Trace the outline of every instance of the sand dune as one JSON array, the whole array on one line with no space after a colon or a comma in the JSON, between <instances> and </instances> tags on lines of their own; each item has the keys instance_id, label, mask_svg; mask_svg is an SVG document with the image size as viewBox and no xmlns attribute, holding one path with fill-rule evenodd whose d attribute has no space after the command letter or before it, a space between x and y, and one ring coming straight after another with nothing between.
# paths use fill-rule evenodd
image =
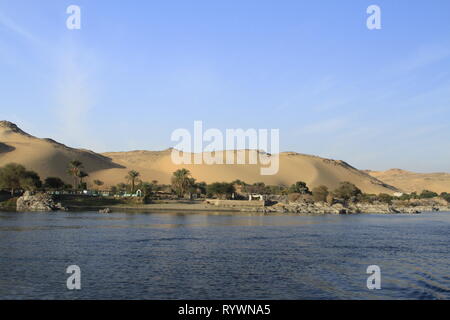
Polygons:
<instances>
[{"instance_id":1,"label":"sand dune","mask_svg":"<svg viewBox=\"0 0 450 320\"><path fill-rule=\"evenodd\" d=\"M91 151L70 148L51 139L40 139L29 135L10 122L2 121L0 125L0 166L13 162L19 163L39 173L42 179L51 176L59 176L69 183L72 179L66 174L68 161L76 159L83 162L85 169L90 175L86 182L91 183L95 179L99 179L105 182L105 187L125 181L126 174L131 169L139 171L143 180L148 181L157 180L161 183L170 183L170 177L175 170L183 167L189 169L197 180L209 183L219 181L231 181L239 179L248 183L262 182L273 185L290 185L298 181L304 181L312 188L319 185L326 185L330 188L335 188L341 181L351 181L366 193L392 193L397 190L362 171L356 169L344 162L290 152L280 153L280 168L278 174L270 176L261 176L260 171L260 165L175 165L171 159L171 149L160 151L143 151L115 152L100 154Z\"/></svg>"},{"instance_id":2,"label":"sand dune","mask_svg":"<svg viewBox=\"0 0 450 320\"><path fill-rule=\"evenodd\" d=\"M239 179L248 183L262 182L272 185L290 185L298 181L305 181L312 188L319 185L326 185L331 188L337 187L341 181L350 181L366 192L373 193L379 193L384 192L391 193L395 192L395 188L389 186L359 170L354 168L342 161L331 160L313 156L289 152L280 154L280 169L277 175L266 176L260 175L260 165L208 165L204 164L198 165L175 165L171 160L171 149L159 152L145 151L139 151L108 153L103 154L124 167L139 171L145 180L157 180L163 183L169 183L172 172L182 167L187 168L198 181L204 181L208 183L219 181L231 181ZM112 183L124 177L126 170L115 169L98 172L96 176L109 183Z\"/></svg>"},{"instance_id":3,"label":"sand dune","mask_svg":"<svg viewBox=\"0 0 450 320\"><path fill-rule=\"evenodd\" d=\"M423 190L430 190L438 193L445 192L450 192L450 173L418 173L397 169L392 169L385 171L367 171L370 175L406 192L417 192L419 193Z\"/></svg>"},{"instance_id":4,"label":"sand dune","mask_svg":"<svg viewBox=\"0 0 450 320\"><path fill-rule=\"evenodd\" d=\"M0 166L13 162L21 164L32 170L38 172L42 179L51 176L59 177L69 183L72 181L67 174L67 166L69 161L76 159L82 161L86 172L94 174L100 170L115 168L120 168L120 165L115 164L108 158L90 151L75 149L66 146L49 139L40 139L32 136L24 132L15 125L9 122L0 121Z\"/></svg>"}]
</instances>

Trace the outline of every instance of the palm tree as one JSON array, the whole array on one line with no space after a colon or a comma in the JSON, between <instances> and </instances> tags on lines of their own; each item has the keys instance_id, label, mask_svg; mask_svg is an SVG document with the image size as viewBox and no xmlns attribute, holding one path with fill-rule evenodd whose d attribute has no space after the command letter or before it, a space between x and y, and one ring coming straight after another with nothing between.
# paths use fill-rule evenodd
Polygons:
<instances>
[{"instance_id":1,"label":"palm tree","mask_svg":"<svg viewBox=\"0 0 450 320\"><path fill-rule=\"evenodd\" d=\"M74 189L78 189L78 180L80 172L83 167L82 162L81 162L77 160L73 160L69 162L68 170L67 172L71 177L72 175L74 183L73 185Z\"/></svg>"},{"instance_id":2,"label":"palm tree","mask_svg":"<svg viewBox=\"0 0 450 320\"><path fill-rule=\"evenodd\" d=\"M78 175L78 176L80 179L80 186L84 185L83 184L83 178L88 177L89 175L89 174L83 171L80 171Z\"/></svg>"},{"instance_id":3,"label":"palm tree","mask_svg":"<svg viewBox=\"0 0 450 320\"><path fill-rule=\"evenodd\" d=\"M178 170L174 172L171 180L173 188L179 197L183 197L189 190L191 186L195 183L195 179L190 176L190 171L184 168Z\"/></svg>"},{"instance_id":4,"label":"palm tree","mask_svg":"<svg viewBox=\"0 0 450 320\"><path fill-rule=\"evenodd\" d=\"M131 191L132 195L134 193L135 185L137 179L140 175L140 173L134 170L130 170L132 171L129 171L127 176L126 177L127 180L131 182L132 187Z\"/></svg>"}]
</instances>

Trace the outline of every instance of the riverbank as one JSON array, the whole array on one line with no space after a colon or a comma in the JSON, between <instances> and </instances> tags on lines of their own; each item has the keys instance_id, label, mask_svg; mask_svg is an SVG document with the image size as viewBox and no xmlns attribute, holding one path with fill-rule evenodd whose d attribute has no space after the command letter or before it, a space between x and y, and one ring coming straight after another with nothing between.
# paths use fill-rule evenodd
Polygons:
<instances>
[{"instance_id":1,"label":"riverbank","mask_svg":"<svg viewBox=\"0 0 450 320\"><path fill-rule=\"evenodd\" d=\"M426 212L437 212L450 211L450 205L441 201L435 201L431 200L415 202L395 201L391 203L368 203L364 202L348 203L335 203L331 204L324 202L299 201L291 202L287 201L281 202L274 201L269 203L263 201L227 200L217 200L213 199L201 200L155 200L151 203L144 204L142 200L129 198L74 196L55 196L50 199L50 195L38 194L34 195L26 194L19 198L11 199L4 203L0 203L0 210L6 205L5 209L26 212L41 211L56 211L60 210L77 211L83 210L105 212L130 210L145 211L181 211L228 212L242 212L266 214L286 214L309 215L340 214L416 214Z\"/></svg>"},{"instance_id":2,"label":"riverbank","mask_svg":"<svg viewBox=\"0 0 450 320\"><path fill-rule=\"evenodd\" d=\"M195 201L172 201L147 204L116 204L105 207L104 205L92 206L78 205L80 206L69 206L69 210L100 210L108 208L112 211L131 210L154 211L190 211L241 212L269 214L288 214L311 215L336 214L417 214L427 212L439 212L450 211L450 206L437 205L413 206L407 206L383 204L371 204L359 203L346 205L340 204L331 205L324 203L315 203L311 204L303 203L291 203L285 204L279 203L272 205L261 206L249 205L244 201L239 205L228 206L226 205L216 205L199 200Z\"/></svg>"}]
</instances>

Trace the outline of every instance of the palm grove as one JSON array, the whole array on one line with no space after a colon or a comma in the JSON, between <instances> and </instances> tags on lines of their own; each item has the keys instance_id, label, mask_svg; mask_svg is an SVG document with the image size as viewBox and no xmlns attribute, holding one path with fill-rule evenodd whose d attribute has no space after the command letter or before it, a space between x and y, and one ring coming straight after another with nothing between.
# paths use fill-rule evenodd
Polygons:
<instances>
[{"instance_id":1,"label":"palm grove","mask_svg":"<svg viewBox=\"0 0 450 320\"><path fill-rule=\"evenodd\" d=\"M307 200L317 202L327 202L331 204L336 200L346 202L376 202L391 203L395 198L387 194L372 195L364 193L351 182L342 182L336 189L332 190L323 185L310 190L306 183L300 181L290 186L278 185L267 185L261 182L250 184L237 180L230 182L216 182L209 184L202 182L198 182L192 176L189 170L183 168L173 172L170 185L159 184L156 180L149 182L143 181L139 172L134 170L129 171L124 179L127 183L120 183L109 188L108 193L114 195L134 194L137 190L141 190L142 196L149 197L160 190L172 194L179 198L189 197L194 194L207 198L234 199L242 199L249 194L284 196L290 201ZM59 177L47 177L43 183L36 172L28 170L22 165L14 163L10 163L0 168L0 189L10 192L12 196L23 191L53 191L57 190L76 191L89 189L86 179L89 175L85 170L83 163L75 159L67 164L67 174L73 184L67 184ZM396 199L404 200L440 197L450 202L450 194L445 192L439 195L431 191L425 190L420 193L405 194ZM100 189L105 183L100 180L92 180L94 188Z\"/></svg>"}]
</instances>

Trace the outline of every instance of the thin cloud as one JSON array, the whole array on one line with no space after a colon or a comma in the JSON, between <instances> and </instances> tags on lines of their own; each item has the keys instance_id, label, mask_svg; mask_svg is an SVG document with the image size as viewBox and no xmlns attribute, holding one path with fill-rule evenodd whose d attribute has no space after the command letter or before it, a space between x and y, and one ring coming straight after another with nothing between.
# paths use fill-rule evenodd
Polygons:
<instances>
[{"instance_id":1,"label":"thin cloud","mask_svg":"<svg viewBox=\"0 0 450 320\"><path fill-rule=\"evenodd\" d=\"M95 106L98 88L96 77L96 68L98 61L93 54L86 49L73 43L65 43L62 50L58 52L56 60L57 61L55 83L55 97L57 119L61 125L61 134L68 143L94 148L99 147L95 143L94 135L89 127L89 114Z\"/></svg>"},{"instance_id":2,"label":"thin cloud","mask_svg":"<svg viewBox=\"0 0 450 320\"><path fill-rule=\"evenodd\" d=\"M31 33L11 19L0 12L0 26L14 33L31 42L37 44L41 42Z\"/></svg>"}]
</instances>

